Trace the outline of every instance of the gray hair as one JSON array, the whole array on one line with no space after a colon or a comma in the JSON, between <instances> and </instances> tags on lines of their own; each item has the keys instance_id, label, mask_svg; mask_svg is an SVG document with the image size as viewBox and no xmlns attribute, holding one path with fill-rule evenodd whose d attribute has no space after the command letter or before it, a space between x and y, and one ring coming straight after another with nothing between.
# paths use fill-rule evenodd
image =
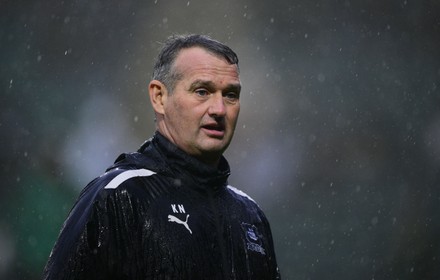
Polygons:
<instances>
[{"instance_id":1,"label":"gray hair","mask_svg":"<svg viewBox=\"0 0 440 280\"><path fill-rule=\"evenodd\" d=\"M154 67L152 79L161 81L168 89L171 93L174 89L176 83L182 77L182 73L178 73L173 67L174 61L181 50L193 47L200 47L217 56L225 59L228 63L237 65L238 70L238 58L235 52L230 48L224 44L205 35L196 35L192 34L190 35L174 35L168 38L158 56Z\"/></svg>"}]
</instances>

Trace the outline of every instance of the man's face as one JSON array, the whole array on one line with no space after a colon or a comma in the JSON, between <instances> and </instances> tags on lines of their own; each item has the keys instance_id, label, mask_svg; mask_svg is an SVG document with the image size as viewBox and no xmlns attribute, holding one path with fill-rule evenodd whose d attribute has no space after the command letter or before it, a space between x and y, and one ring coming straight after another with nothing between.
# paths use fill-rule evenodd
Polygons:
<instances>
[{"instance_id":1,"label":"man's face","mask_svg":"<svg viewBox=\"0 0 440 280\"><path fill-rule=\"evenodd\" d=\"M164 117L163 128L159 127L163 134L180 148L189 154L194 156L209 164L215 164L228 146L233 136L240 108L239 97L241 87L237 67L199 47L194 47L187 49L183 49L178 55L173 66L175 71L181 74L181 79L176 83L172 93L168 93L164 103Z\"/></svg>"}]
</instances>

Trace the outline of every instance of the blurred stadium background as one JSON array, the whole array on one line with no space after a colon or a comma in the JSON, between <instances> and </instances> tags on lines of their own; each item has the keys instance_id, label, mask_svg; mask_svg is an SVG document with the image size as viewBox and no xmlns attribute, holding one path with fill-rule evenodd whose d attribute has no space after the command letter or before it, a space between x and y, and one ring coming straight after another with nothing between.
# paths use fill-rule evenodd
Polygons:
<instances>
[{"instance_id":1,"label":"blurred stadium background","mask_svg":"<svg viewBox=\"0 0 440 280\"><path fill-rule=\"evenodd\" d=\"M242 82L242 110L235 138L226 155L232 167L230 183L246 192L260 204L271 222L280 269L284 279L439 279L440 275L440 101L440 5L438 1L307 1L303 0L245 1L158 0L144 1L86 0L46 1L0 1L1 182L0 195L0 279L40 279L42 270L62 224L80 190L111 163L119 153L133 151L154 132L153 115L146 92L154 59L165 38L174 33L200 33L209 35L230 45L239 54Z\"/></svg>"}]
</instances>

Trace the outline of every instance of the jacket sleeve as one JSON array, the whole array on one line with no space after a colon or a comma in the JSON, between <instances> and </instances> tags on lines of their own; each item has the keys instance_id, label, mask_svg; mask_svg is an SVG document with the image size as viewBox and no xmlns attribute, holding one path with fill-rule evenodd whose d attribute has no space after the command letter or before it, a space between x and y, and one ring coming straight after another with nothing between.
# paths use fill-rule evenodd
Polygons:
<instances>
[{"instance_id":1,"label":"jacket sleeve","mask_svg":"<svg viewBox=\"0 0 440 280\"><path fill-rule=\"evenodd\" d=\"M276 259L274 244L272 234L271 228L268 220L262 211L260 209L263 220L264 225L265 223L266 232L266 236L268 244L270 244L269 253L269 263L271 274L269 279L281 279L281 277L278 265Z\"/></svg>"},{"instance_id":2,"label":"jacket sleeve","mask_svg":"<svg viewBox=\"0 0 440 280\"><path fill-rule=\"evenodd\" d=\"M45 268L43 279L75 279L79 280L84 279L111 279L112 272L108 256L112 248L108 245L111 244L112 234L108 229L111 227L111 214L107 208L108 192L102 188L106 180L102 178L98 178L91 182L83 191L71 211L62 228L58 239L55 244Z\"/></svg>"}]
</instances>

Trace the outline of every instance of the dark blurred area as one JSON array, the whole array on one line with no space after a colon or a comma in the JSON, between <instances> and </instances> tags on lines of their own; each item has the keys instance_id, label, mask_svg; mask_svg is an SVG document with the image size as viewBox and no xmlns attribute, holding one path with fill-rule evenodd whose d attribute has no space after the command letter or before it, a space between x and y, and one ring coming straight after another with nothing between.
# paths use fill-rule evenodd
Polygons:
<instances>
[{"instance_id":1,"label":"dark blurred area","mask_svg":"<svg viewBox=\"0 0 440 280\"><path fill-rule=\"evenodd\" d=\"M239 55L242 81L242 110L235 138L226 155L232 167L231 184L246 192L260 204L271 222L282 279L440 279L440 50L440 1L260 1L98 1L40 1L0 1L1 178L0 199L0 279L40 279L43 268L63 222L82 188L112 163L119 153L133 151L154 132L154 121L147 94L147 87L154 59L163 41L170 35L177 33L200 33L209 35L230 45Z\"/></svg>"}]
</instances>

